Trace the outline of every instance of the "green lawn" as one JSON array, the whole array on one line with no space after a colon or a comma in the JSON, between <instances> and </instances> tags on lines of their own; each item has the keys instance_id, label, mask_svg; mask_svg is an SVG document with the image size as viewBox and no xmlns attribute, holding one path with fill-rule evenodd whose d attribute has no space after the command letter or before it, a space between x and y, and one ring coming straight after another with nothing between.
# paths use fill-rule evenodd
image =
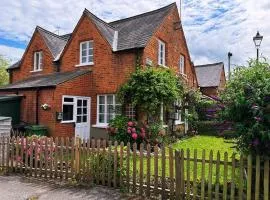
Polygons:
<instances>
[{"instance_id":1,"label":"green lawn","mask_svg":"<svg viewBox=\"0 0 270 200\"><path fill-rule=\"evenodd\" d=\"M225 140L224 138L212 136L197 136L182 140L181 140L176 143L172 145L173 149L178 150L184 149L184 151L188 149L190 149L191 155L191 157L193 157L193 153L196 148L198 153L198 158L201 158L203 149L207 150L206 151L206 159L209 159L209 154L212 149L213 151L214 159L216 159L218 150L220 153L221 160L224 160L224 153L227 152L228 154L229 160L231 160L231 155L232 157L233 153L237 153L236 149L232 147L236 146L235 145L233 140ZM238 155L235 156L238 157Z\"/></svg>"}]
</instances>

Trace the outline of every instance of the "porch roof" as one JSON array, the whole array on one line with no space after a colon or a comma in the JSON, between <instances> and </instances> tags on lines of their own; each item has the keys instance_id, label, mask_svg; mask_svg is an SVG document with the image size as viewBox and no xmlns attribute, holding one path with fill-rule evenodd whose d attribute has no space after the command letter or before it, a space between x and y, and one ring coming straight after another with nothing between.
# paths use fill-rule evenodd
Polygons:
<instances>
[{"instance_id":1,"label":"porch roof","mask_svg":"<svg viewBox=\"0 0 270 200\"><path fill-rule=\"evenodd\" d=\"M5 90L22 89L35 88L50 87L54 87L62 83L91 72L90 70L75 70L77 71L67 72L57 72L52 74L46 75L40 75L31 77L17 82L12 84L6 85L2 87L0 87L0 90Z\"/></svg>"}]
</instances>

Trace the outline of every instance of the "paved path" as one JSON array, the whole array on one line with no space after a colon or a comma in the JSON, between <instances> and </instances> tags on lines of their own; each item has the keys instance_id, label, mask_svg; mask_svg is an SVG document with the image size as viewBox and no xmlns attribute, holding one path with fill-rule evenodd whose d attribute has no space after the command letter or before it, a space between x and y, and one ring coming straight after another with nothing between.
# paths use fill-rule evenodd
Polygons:
<instances>
[{"instance_id":1,"label":"paved path","mask_svg":"<svg viewBox=\"0 0 270 200\"><path fill-rule=\"evenodd\" d=\"M124 200L139 200L139 198L129 197L122 193L118 190L114 190L106 187L102 187L98 186L90 188L83 188L78 186L74 187L52 183L49 183L44 181L29 179L24 177L12 176L0 176L0 199L3 200L88 200L86 199L93 200L119 200L117 199Z\"/></svg>"}]
</instances>

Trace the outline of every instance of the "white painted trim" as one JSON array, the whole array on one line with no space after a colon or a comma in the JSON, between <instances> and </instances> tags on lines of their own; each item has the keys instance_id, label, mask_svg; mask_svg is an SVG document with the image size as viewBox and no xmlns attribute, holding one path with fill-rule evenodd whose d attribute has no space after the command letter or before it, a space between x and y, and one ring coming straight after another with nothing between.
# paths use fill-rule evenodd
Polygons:
<instances>
[{"instance_id":1,"label":"white painted trim","mask_svg":"<svg viewBox=\"0 0 270 200\"><path fill-rule=\"evenodd\" d=\"M118 31L115 31L114 34L113 43L112 47L113 45L113 51L117 51L118 39Z\"/></svg>"},{"instance_id":2,"label":"white painted trim","mask_svg":"<svg viewBox=\"0 0 270 200\"><path fill-rule=\"evenodd\" d=\"M86 44L86 58L88 62L88 57L91 56L93 56L93 60L94 58L94 42L93 40L90 40L86 41L80 42L80 53L79 51L80 55L80 64L78 64L82 66L89 65L89 62L85 63L82 63L82 45L85 44ZM89 45L91 42L92 44L92 48L91 48L93 51L93 55L89 55L89 48L90 50Z\"/></svg>"},{"instance_id":3,"label":"white painted trim","mask_svg":"<svg viewBox=\"0 0 270 200\"><path fill-rule=\"evenodd\" d=\"M166 55L166 46L164 42L160 40L158 40L158 65L163 66L167 65L166 64L166 59L165 61ZM160 54L161 50L161 46L163 46L163 52L162 57L163 63L160 62L161 60Z\"/></svg>"},{"instance_id":4,"label":"white painted trim","mask_svg":"<svg viewBox=\"0 0 270 200\"><path fill-rule=\"evenodd\" d=\"M29 71L32 73L44 71L41 69L37 70Z\"/></svg>"},{"instance_id":5,"label":"white painted trim","mask_svg":"<svg viewBox=\"0 0 270 200\"><path fill-rule=\"evenodd\" d=\"M108 124L106 125L98 124L92 125L93 128L99 128L104 129L108 128Z\"/></svg>"},{"instance_id":6,"label":"white painted trim","mask_svg":"<svg viewBox=\"0 0 270 200\"><path fill-rule=\"evenodd\" d=\"M94 62L90 62L92 63L84 63L75 65L75 67L89 66L95 65L94 64Z\"/></svg>"}]
</instances>

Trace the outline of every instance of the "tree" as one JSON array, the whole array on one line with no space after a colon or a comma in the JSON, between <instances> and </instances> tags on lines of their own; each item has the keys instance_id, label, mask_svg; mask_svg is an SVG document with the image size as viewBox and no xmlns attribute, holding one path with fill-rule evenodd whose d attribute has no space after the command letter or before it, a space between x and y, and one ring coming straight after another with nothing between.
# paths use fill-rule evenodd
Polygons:
<instances>
[{"instance_id":1,"label":"tree","mask_svg":"<svg viewBox=\"0 0 270 200\"><path fill-rule=\"evenodd\" d=\"M269 156L270 154L270 66L266 61L262 62L258 62L251 60L248 67L237 67L232 74L231 79L227 84L226 88L222 94L221 99L224 104L224 108L221 112L221 118L232 122L238 136L237 142L237 146L240 151L246 154L257 154Z\"/></svg>"},{"instance_id":2,"label":"tree","mask_svg":"<svg viewBox=\"0 0 270 200\"><path fill-rule=\"evenodd\" d=\"M9 65L9 61L2 56L0 54L0 86L3 85L7 84L9 79L9 76L7 71L6 70Z\"/></svg>"}]
</instances>

